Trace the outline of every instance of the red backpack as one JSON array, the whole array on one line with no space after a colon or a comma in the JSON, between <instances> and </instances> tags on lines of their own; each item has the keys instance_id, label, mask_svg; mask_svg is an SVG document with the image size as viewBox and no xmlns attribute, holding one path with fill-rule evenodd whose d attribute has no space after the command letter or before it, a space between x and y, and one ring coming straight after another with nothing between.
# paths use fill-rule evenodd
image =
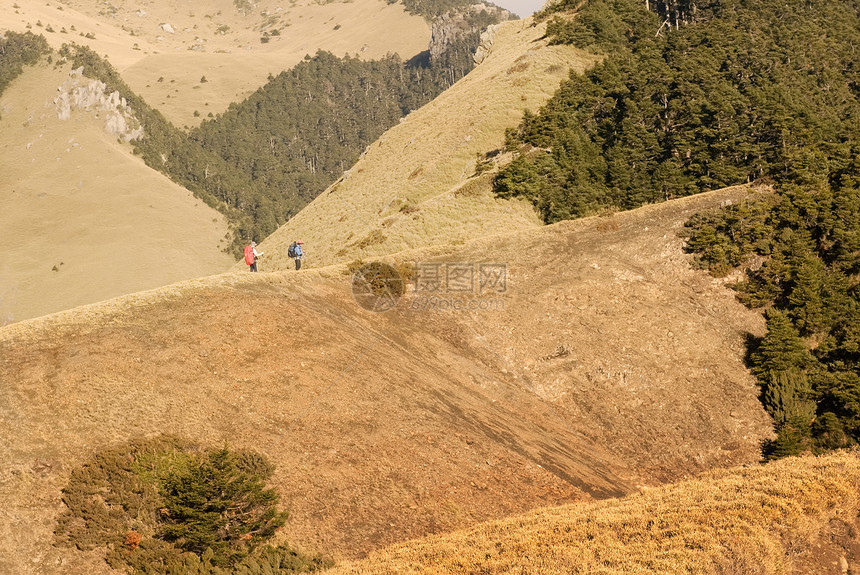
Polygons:
<instances>
[{"instance_id":1,"label":"red backpack","mask_svg":"<svg viewBox=\"0 0 860 575\"><path fill-rule=\"evenodd\" d=\"M244 248L244 258L247 265L252 265L255 263L255 259L252 246L249 245Z\"/></svg>"}]
</instances>

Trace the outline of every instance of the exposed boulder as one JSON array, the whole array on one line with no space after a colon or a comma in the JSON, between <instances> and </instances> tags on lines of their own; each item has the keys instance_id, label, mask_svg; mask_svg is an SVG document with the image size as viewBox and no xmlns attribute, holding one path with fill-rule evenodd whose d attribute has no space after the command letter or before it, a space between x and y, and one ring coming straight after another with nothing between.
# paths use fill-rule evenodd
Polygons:
<instances>
[{"instance_id":1,"label":"exposed boulder","mask_svg":"<svg viewBox=\"0 0 860 575\"><path fill-rule=\"evenodd\" d=\"M481 20L475 17L482 12L495 15L497 22L507 20L512 17L510 12L497 6L482 4L475 4L463 9L449 11L434 20L431 26L431 38L429 49L431 61L435 61L455 42L466 35L479 33L482 29L476 24Z\"/></svg>"},{"instance_id":2,"label":"exposed boulder","mask_svg":"<svg viewBox=\"0 0 860 575\"><path fill-rule=\"evenodd\" d=\"M72 110L83 110L105 116L105 130L126 142L143 136L144 131L138 120L134 116L133 111L117 91L107 94L105 82L88 79L83 76L83 66L70 73L69 77L58 89L58 94L54 101L57 108L57 112L59 120L69 120Z\"/></svg>"},{"instance_id":3,"label":"exposed boulder","mask_svg":"<svg viewBox=\"0 0 860 575\"><path fill-rule=\"evenodd\" d=\"M484 61L484 60L491 50L495 37L496 32L499 27L498 23L487 27L485 31L480 34L480 43L473 57L475 64L479 64Z\"/></svg>"}]
</instances>

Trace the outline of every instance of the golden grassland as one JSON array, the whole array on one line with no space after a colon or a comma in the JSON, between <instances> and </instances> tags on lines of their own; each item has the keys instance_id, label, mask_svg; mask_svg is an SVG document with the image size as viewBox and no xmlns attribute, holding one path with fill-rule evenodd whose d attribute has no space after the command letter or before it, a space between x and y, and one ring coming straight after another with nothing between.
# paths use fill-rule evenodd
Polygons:
<instances>
[{"instance_id":1,"label":"golden grassland","mask_svg":"<svg viewBox=\"0 0 860 575\"><path fill-rule=\"evenodd\" d=\"M649 490L621 499L548 508L489 523L468 530L396 545L372 554L365 560L346 563L326 572L332 575L402 573L581 573L622 574L752 573L763 574L790 573L832 521L854 524L860 509L860 459L856 451L818 457L792 458L764 465L708 473L696 479Z\"/></svg>"},{"instance_id":2,"label":"golden grassland","mask_svg":"<svg viewBox=\"0 0 860 575\"><path fill-rule=\"evenodd\" d=\"M0 228L4 240L0 245L0 325L129 293L226 270L233 264L233 258L222 251L228 230L225 217L134 157L129 146L103 130L104 119L95 112L73 111L70 119L59 121L55 104L56 88L68 77L69 65L57 68L44 63L28 69L0 97Z\"/></svg>"},{"instance_id":3,"label":"golden grassland","mask_svg":"<svg viewBox=\"0 0 860 575\"><path fill-rule=\"evenodd\" d=\"M405 60L426 49L430 39L430 28L423 18L407 14L401 4L390 4L382 0L362 0L358 2L319 2L311 0L235 2L231 0L208 0L205 5L169 0L135 3L82 0L44 1L0 0L0 34L5 29L43 34L54 48L72 42L86 45L108 58L131 88L178 127L194 127L211 114L222 113L231 102L241 101L267 81L268 76L291 68L306 55L325 49L338 56L355 55L367 59L379 58L397 52ZM266 34L268 42L260 42Z\"/></svg>"},{"instance_id":4,"label":"golden grassland","mask_svg":"<svg viewBox=\"0 0 860 575\"><path fill-rule=\"evenodd\" d=\"M5 240L0 249L0 325L174 282L224 271L236 262L221 250L228 230L224 217L133 157L131 148L104 132L97 113L73 112L71 120L59 121L52 101L69 71L67 66L57 69L45 64L25 70L0 98L0 224ZM407 58L426 48L431 34L426 21L382 0L321 3L310 0L298 0L285 7L273 0L242 4L227 0L214 0L200 6L169 0L139 3L74 0L35 2L0 0L0 34L7 30L42 34L54 49L71 42L87 45L108 59L136 92L178 126L191 126L239 101L265 83L269 75L291 68L306 55L321 49L373 59L394 51ZM262 34L278 29L280 33L261 44Z\"/></svg>"},{"instance_id":5,"label":"golden grassland","mask_svg":"<svg viewBox=\"0 0 860 575\"><path fill-rule=\"evenodd\" d=\"M571 70L582 71L595 61L595 57L568 46L549 46L544 36L545 26L528 19L503 23L497 31L487 59L432 102L406 117L369 147L362 158L337 182L261 244L269 256L267 270L289 269L291 263L286 256L288 244L295 239L303 239L308 256L307 264L313 267L371 257L429 245L462 243L477 237L542 226L542 222L528 202L500 200L492 195L491 165L485 173L477 175L479 156L502 148L505 131L519 123L524 109L534 110L543 105Z\"/></svg>"}]
</instances>

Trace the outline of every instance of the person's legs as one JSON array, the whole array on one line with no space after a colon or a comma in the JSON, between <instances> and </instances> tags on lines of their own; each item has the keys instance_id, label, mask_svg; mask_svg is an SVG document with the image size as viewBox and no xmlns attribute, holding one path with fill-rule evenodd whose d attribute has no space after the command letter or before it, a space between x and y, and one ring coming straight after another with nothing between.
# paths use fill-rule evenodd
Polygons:
<instances>
[{"instance_id":1,"label":"person's legs","mask_svg":"<svg viewBox=\"0 0 860 575\"><path fill-rule=\"evenodd\" d=\"M254 263L250 265L250 272L257 272L257 265L256 260Z\"/></svg>"},{"instance_id":2,"label":"person's legs","mask_svg":"<svg viewBox=\"0 0 860 575\"><path fill-rule=\"evenodd\" d=\"M295 260L296 268L297 272L300 269L301 265L301 260L300 258L296 258Z\"/></svg>"}]
</instances>

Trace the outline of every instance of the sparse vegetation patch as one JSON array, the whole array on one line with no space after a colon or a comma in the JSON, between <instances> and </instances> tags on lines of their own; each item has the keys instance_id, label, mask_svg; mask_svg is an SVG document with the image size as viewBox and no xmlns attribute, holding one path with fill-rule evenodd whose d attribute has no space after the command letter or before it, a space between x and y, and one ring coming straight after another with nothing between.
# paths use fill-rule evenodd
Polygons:
<instances>
[{"instance_id":1,"label":"sparse vegetation patch","mask_svg":"<svg viewBox=\"0 0 860 575\"><path fill-rule=\"evenodd\" d=\"M0 95L16 77L22 73L24 66L36 64L41 56L50 53L50 49L44 37L40 35L38 36L28 32L22 34L8 31L0 39Z\"/></svg>"},{"instance_id":2,"label":"sparse vegetation patch","mask_svg":"<svg viewBox=\"0 0 860 575\"><path fill-rule=\"evenodd\" d=\"M383 243L386 239L386 236L379 230L373 230L364 238L352 244L359 249L365 249L371 246Z\"/></svg>"},{"instance_id":3,"label":"sparse vegetation patch","mask_svg":"<svg viewBox=\"0 0 860 575\"><path fill-rule=\"evenodd\" d=\"M73 471L62 498L66 508L59 516L56 531L56 544L86 550L104 547L106 560L112 567L135 573L174 575L191 574L262 573L291 573L317 570L326 564L321 558L304 556L284 546L271 547L265 544L287 520L287 513L278 509L279 495L264 484L274 469L263 456L254 452L207 448L173 437L136 441L98 452L92 459Z\"/></svg>"}]
</instances>

